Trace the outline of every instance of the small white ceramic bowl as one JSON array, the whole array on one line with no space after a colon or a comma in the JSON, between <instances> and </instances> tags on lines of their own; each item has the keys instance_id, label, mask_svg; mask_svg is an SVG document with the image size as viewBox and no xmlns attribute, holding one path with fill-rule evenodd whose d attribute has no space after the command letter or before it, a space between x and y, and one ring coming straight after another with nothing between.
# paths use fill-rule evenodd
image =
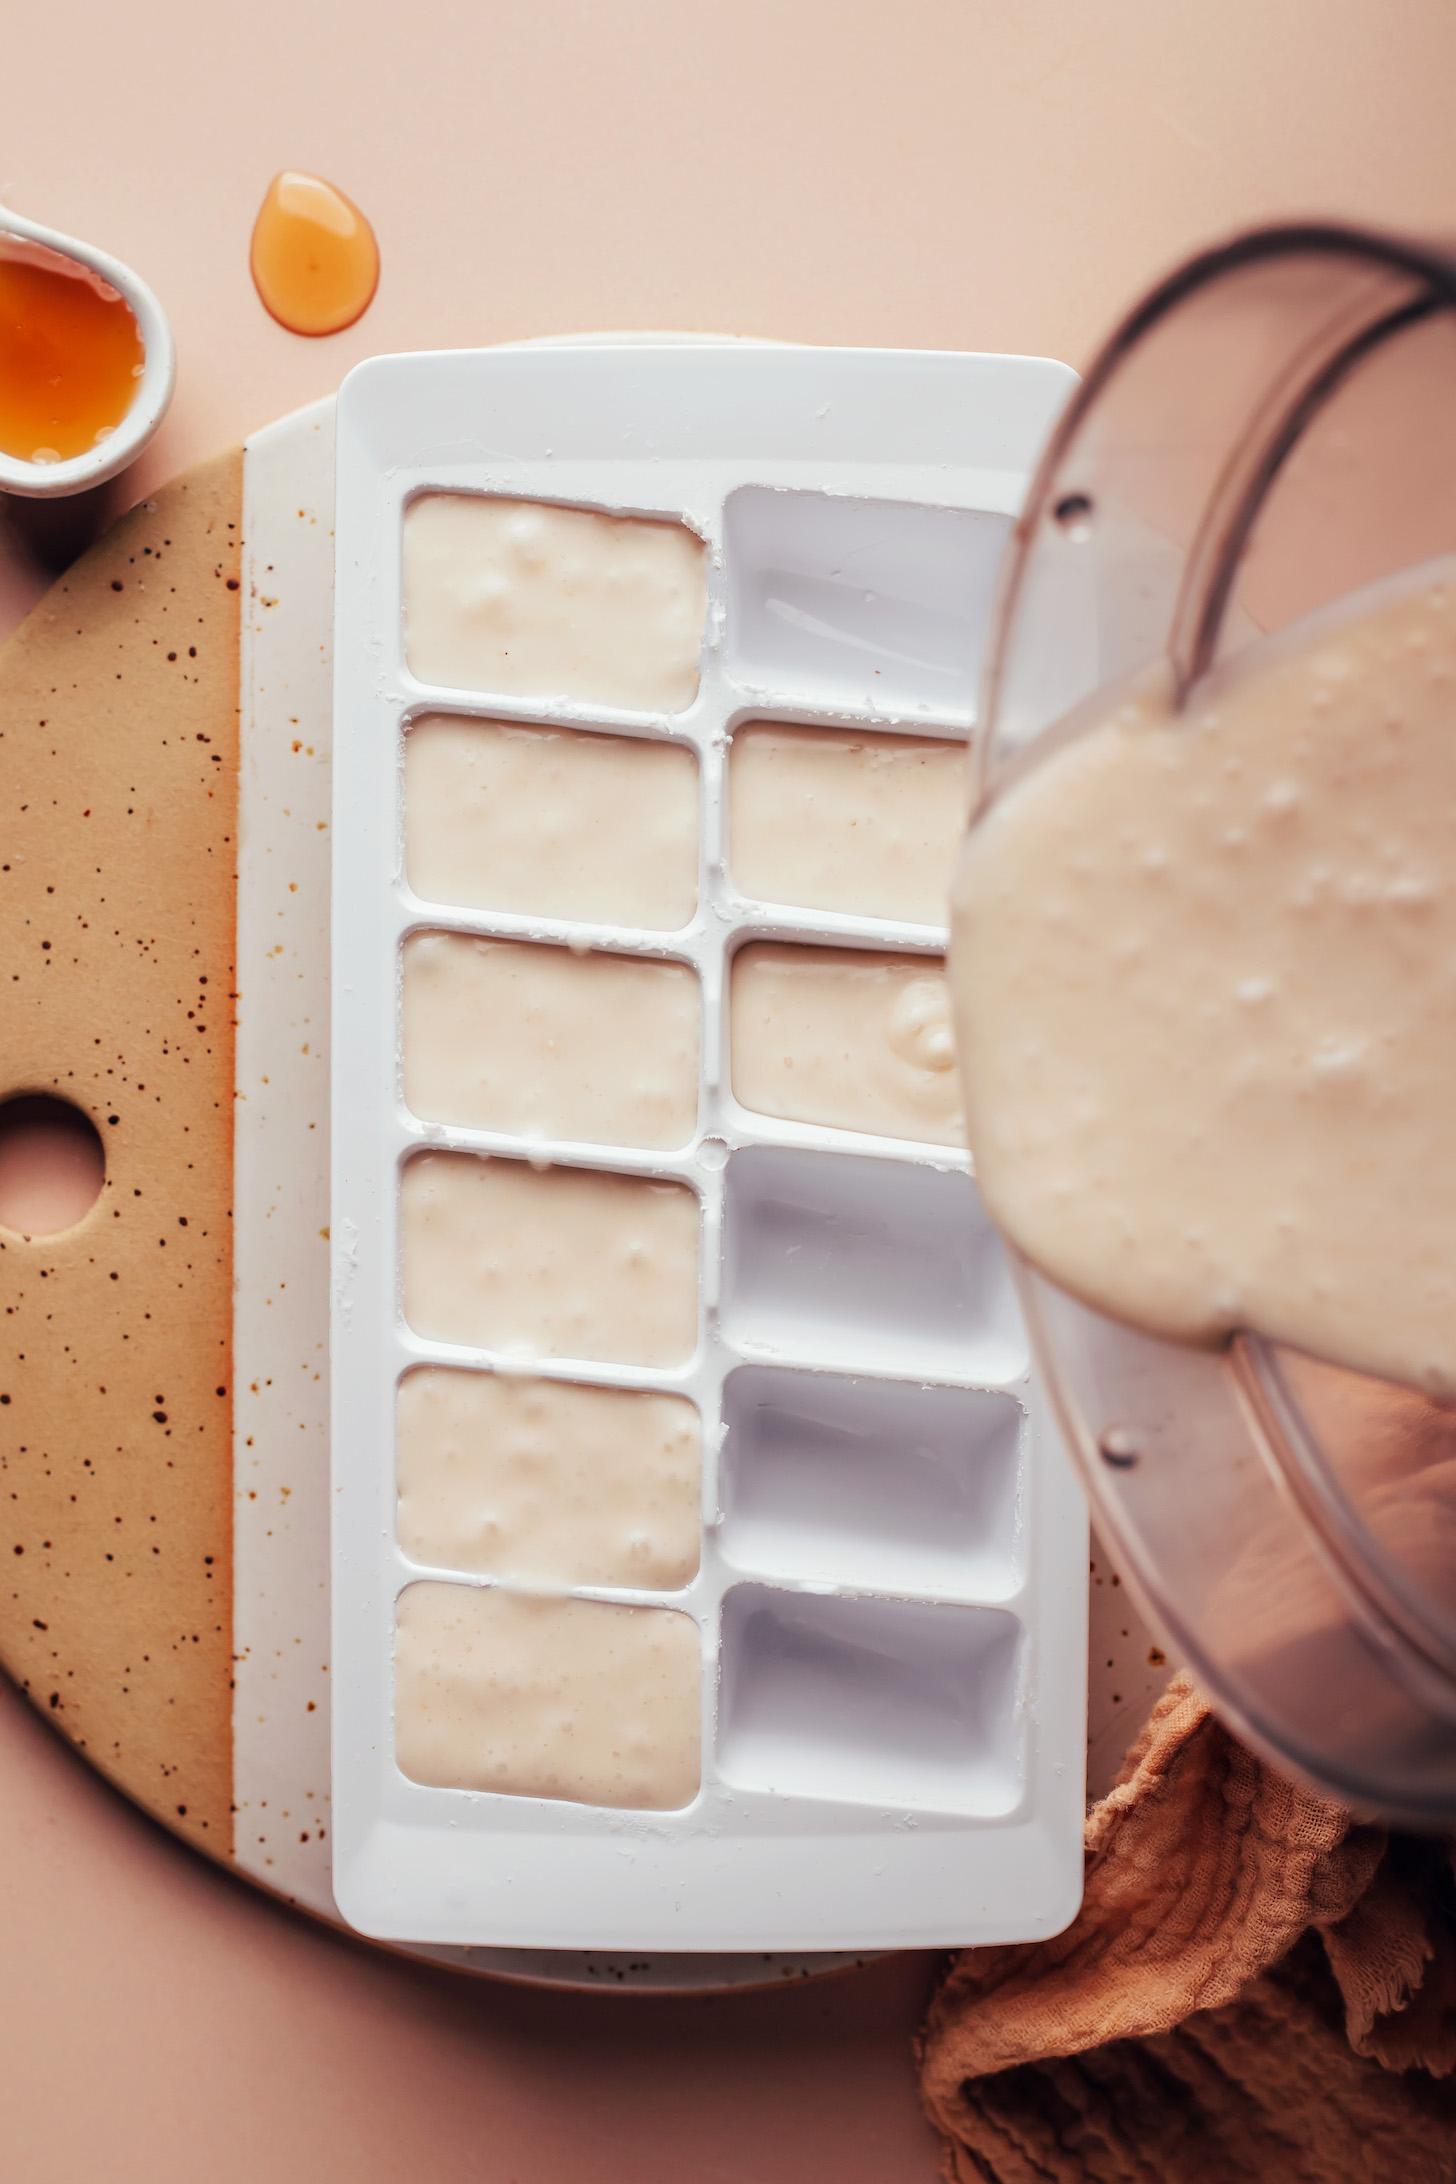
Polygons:
<instances>
[{"instance_id":1,"label":"small white ceramic bowl","mask_svg":"<svg viewBox=\"0 0 1456 2184\"><path fill-rule=\"evenodd\" d=\"M35 463L0 452L0 491L27 497L50 498L76 493L113 477L131 463L154 434L170 402L175 379L175 347L170 325L151 289L129 267L99 249L25 219L0 205L0 254L44 262L47 257L61 256L84 267L122 296L137 321L144 352L143 370L130 406L111 433L91 449L61 462Z\"/></svg>"}]
</instances>

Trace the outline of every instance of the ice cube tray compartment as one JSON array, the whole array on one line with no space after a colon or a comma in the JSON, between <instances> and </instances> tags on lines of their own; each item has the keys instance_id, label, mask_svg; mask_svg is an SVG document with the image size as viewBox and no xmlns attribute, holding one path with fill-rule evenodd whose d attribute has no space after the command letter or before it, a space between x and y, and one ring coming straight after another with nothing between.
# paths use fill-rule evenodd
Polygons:
<instances>
[{"instance_id":1,"label":"ice cube tray compartment","mask_svg":"<svg viewBox=\"0 0 1456 2184\"><path fill-rule=\"evenodd\" d=\"M698 686L697 662L707 605L703 543L686 523L664 512L598 511L539 498L427 490L417 495L402 533L404 649L407 667L418 679L469 692L488 690L537 704L563 694L671 715L690 708ZM644 640L660 637L662 660L651 642L622 644L620 626L629 619L639 624Z\"/></svg>"},{"instance_id":2,"label":"ice cube tray compartment","mask_svg":"<svg viewBox=\"0 0 1456 2184\"><path fill-rule=\"evenodd\" d=\"M1024 1411L1012 1394L747 1365L732 1370L724 1384L719 1543L726 1562L743 1574L894 1593L991 1602L1016 1594L1026 1569L1020 1486Z\"/></svg>"},{"instance_id":3,"label":"ice cube tray compartment","mask_svg":"<svg viewBox=\"0 0 1456 2184\"><path fill-rule=\"evenodd\" d=\"M617 348L376 360L350 377L339 402L334 939L335 1888L349 1921L382 1938L614 1948L864 1947L1033 1937L1069 1917L1079 1889L1086 1520L1066 1463L1046 1429L1006 1268L963 1156L952 1147L758 1113L734 1096L730 965L753 942L939 961L943 929L855 904L785 906L735 872L726 805L734 733L777 726L952 747L964 743L999 542L1069 374L1024 360ZM705 543L706 616L692 702L661 712L508 688L419 682L402 620L403 525L412 506L453 492L680 522ZM515 1611L530 1600L671 1612L696 1633L700 1775L693 1796L581 1802L547 1737L512 1795L484 1762L452 1771L412 1710L430 1690L480 1723L500 1720L488 1634L575 1623ZM579 1448L539 1461L553 1424L589 1439L600 1402L681 1404L694 1420L695 1472L674 1472L656 1547L594 1511ZM553 1015L601 962L626 979L646 1050L685 1032L658 973L690 976L697 1001L697 1097L642 1101L599 1055L583 1100ZM496 1022L538 983L535 1039L426 1069L400 1049L407 1018ZM452 1684L395 1627L424 1611L486 1649ZM593 1288L552 1244L566 1202L599 1216L593 1267L630 1247L613 1280ZM643 785L611 801L599 754L627 747ZM670 1313L645 1340L632 1300L646 1266ZM572 1509L569 1542L541 1545L541 1493ZM552 866L553 809L582 854ZM685 1551L683 1492L697 1495L698 1553ZM484 1432L499 1463L471 1464L466 1444ZM431 1390L449 1414L421 1427ZM522 1424L535 1389L546 1425Z\"/></svg>"},{"instance_id":4,"label":"ice cube tray compartment","mask_svg":"<svg viewBox=\"0 0 1456 2184\"><path fill-rule=\"evenodd\" d=\"M612 735L602 731L435 713L413 719L404 746L404 857L406 882L420 901L462 911L575 920L670 933L688 924L696 907L698 875L698 771L695 751L683 743ZM574 846L570 866L563 871L558 856L564 840Z\"/></svg>"},{"instance_id":5,"label":"ice cube tray compartment","mask_svg":"<svg viewBox=\"0 0 1456 2184\"><path fill-rule=\"evenodd\" d=\"M402 1301L405 1323L420 1340L469 1352L489 1352L500 1366L542 1359L583 1360L628 1370L685 1368L698 1348L700 1207L691 1186L677 1179L546 1160L541 1141L532 1139L530 1157L484 1155L452 1148L422 1149L406 1162L400 1188Z\"/></svg>"},{"instance_id":6,"label":"ice cube tray compartment","mask_svg":"<svg viewBox=\"0 0 1456 2184\"><path fill-rule=\"evenodd\" d=\"M418 931L407 937L403 947L401 1036L405 1103L421 1120L525 1138L671 1150L687 1145L695 1132L699 1104L700 988L692 966L608 951L444 931ZM461 1020L492 1026L491 1039L463 1048L453 1034Z\"/></svg>"},{"instance_id":7,"label":"ice cube tray compartment","mask_svg":"<svg viewBox=\"0 0 1456 2184\"><path fill-rule=\"evenodd\" d=\"M899 719L918 714L959 721L976 686L999 562L1011 528L1009 516L984 510L926 506L841 494L745 486L728 495L725 513L728 604L727 667L737 686Z\"/></svg>"},{"instance_id":8,"label":"ice cube tray compartment","mask_svg":"<svg viewBox=\"0 0 1456 2184\"><path fill-rule=\"evenodd\" d=\"M397 1412L397 1533L402 1553L422 1568L494 1578L506 1584L563 1588L592 1584L680 1591L698 1574L702 1549L702 1430L696 1407L681 1395L597 1386L525 1373L496 1373L426 1366L407 1373L400 1385Z\"/></svg>"},{"instance_id":9,"label":"ice cube tray compartment","mask_svg":"<svg viewBox=\"0 0 1456 2184\"><path fill-rule=\"evenodd\" d=\"M702 1780L697 1633L689 1617L670 1607L646 1609L533 1592L422 1581L407 1586L396 1605L396 1757L402 1774L420 1786L659 1811L675 1811L692 1803Z\"/></svg>"},{"instance_id":10,"label":"ice cube tray compartment","mask_svg":"<svg viewBox=\"0 0 1456 2184\"><path fill-rule=\"evenodd\" d=\"M956 847L964 829L970 782L957 738L800 725L754 718L739 723L732 736L727 767L727 879L743 900L930 925L942 922Z\"/></svg>"},{"instance_id":11,"label":"ice cube tray compartment","mask_svg":"<svg viewBox=\"0 0 1456 2184\"><path fill-rule=\"evenodd\" d=\"M1021 1793L1024 1729L1017 1706L1021 1625L1005 1611L854 1597L823 1598L745 1585L730 1590L724 1604L718 1759L725 1778L742 1790L770 1795L990 1818L1012 1811Z\"/></svg>"},{"instance_id":12,"label":"ice cube tray compartment","mask_svg":"<svg viewBox=\"0 0 1456 2184\"><path fill-rule=\"evenodd\" d=\"M873 1358L881 1369L929 1379L969 1379L995 1385L1017 1380L1029 1369L1026 1344L1004 1256L968 1174L916 1162L761 1145L741 1148L728 1163L721 1316L725 1338L740 1353L838 1365Z\"/></svg>"}]
</instances>

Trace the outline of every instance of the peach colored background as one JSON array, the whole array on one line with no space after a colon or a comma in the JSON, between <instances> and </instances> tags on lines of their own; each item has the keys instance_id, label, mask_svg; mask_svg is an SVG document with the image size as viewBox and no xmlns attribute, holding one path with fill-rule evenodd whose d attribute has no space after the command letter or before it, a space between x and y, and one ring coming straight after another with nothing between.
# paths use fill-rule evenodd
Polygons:
<instances>
[{"instance_id":1,"label":"peach colored background","mask_svg":"<svg viewBox=\"0 0 1456 2184\"><path fill-rule=\"evenodd\" d=\"M571 329L664 326L830 341L1043 351L1077 362L1134 290L1192 243L1256 216L1325 210L1374 221L1456 228L1456 8L1447 0L685 0L268 0L222 9L185 0L79 1L62 11L6 9L0 188L19 210L90 236L137 264L174 314L182 373L174 413L133 490L334 385L354 359L381 348L472 343ZM863 2184L931 2177L935 2155L915 2109L908 2043L932 1967L905 1959L826 1986L688 2004L526 1994L427 1975L302 1926L186 1857L84 1774L10 1693L0 1693L0 2029L6 2084L0 2170L29 2184L65 2184L97 2172L118 2184L263 2184L463 2174L503 2184L605 2179L776 2184L821 2175ZM322 170L357 197L378 224L385 269L375 308L351 333L311 346L266 321L246 279L246 237L262 186L285 163ZM0 628L39 587L13 523L0 515Z\"/></svg>"}]
</instances>

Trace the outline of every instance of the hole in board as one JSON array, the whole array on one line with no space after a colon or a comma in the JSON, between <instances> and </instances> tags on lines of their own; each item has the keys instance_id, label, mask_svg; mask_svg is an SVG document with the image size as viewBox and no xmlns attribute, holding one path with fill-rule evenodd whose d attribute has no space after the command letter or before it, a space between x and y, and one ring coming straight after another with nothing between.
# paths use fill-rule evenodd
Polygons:
<instances>
[{"instance_id":1,"label":"hole in board","mask_svg":"<svg viewBox=\"0 0 1456 2184\"><path fill-rule=\"evenodd\" d=\"M27 1237L47 1237L73 1227L90 1211L101 1191L105 1176L105 1157L100 1135L89 1117L72 1103L51 1095L21 1095L0 1103L0 1227Z\"/></svg>"},{"instance_id":2,"label":"hole in board","mask_svg":"<svg viewBox=\"0 0 1456 2184\"><path fill-rule=\"evenodd\" d=\"M1094 504L1090 496L1082 493L1073 493L1062 497L1053 507L1053 519L1073 542L1085 542L1091 535Z\"/></svg>"}]
</instances>

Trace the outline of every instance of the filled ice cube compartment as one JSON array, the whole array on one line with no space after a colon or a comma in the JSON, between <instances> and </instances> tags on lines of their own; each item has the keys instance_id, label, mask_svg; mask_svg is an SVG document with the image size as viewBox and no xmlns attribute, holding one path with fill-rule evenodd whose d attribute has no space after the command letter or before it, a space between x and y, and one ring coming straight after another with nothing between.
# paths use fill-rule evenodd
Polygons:
<instances>
[{"instance_id":1,"label":"filled ice cube compartment","mask_svg":"<svg viewBox=\"0 0 1456 2184\"><path fill-rule=\"evenodd\" d=\"M559 1357L647 1367L674 1367L687 1362L697 1342L699 1205L695 1192L681 1183L585 1168L529 1164L525 1160L429 1150L417 1153L405 1164L400 1191L403 1308L410 1327L427 1340L496 1352L510 1358Z\"/></svg>"},{"instance_id":2,"label":"filled ice cube compartment","mask_svg":"<svg viewBox=\"0 0 1456 2184\"><path fill-rule=\"evenodd\" d=\"M717 1758L725 1778L741 1789L770 1795L993 1817L1013 1809L1021 1795L1025 1751L1018 1704L1021 1626L1001 1609L929 1605L898 1600L794 1595L744 1583L724 1599Z\"/></svg>"},{"instance_id":3,"label":"filled ice cube compartment","mask_svg":"<svg viewBox=\"0 0 1456 2184\"><path fill-rule=\"evenodd\" d=\"M698 896L698 759L691 745L597 730L488 720L436 713L414 719L404 738L404 839L407 882L421 900L443 905L663 931L678 930L692 919Z\"/></svg>"},{"instance_id":4,"label":"filled ice cube compartment","mask_svg":"<svg viewBox=\"0 0 1456 2184\"><path fill-rule=\"evenodd\" d=\"M494 695L580 701L593 706L657 714L681 713L697 695L707 602L706 552L703 540L683 522L481 493L435 492L418 495L405 510L402 553L405 654L410 670L421 683Z\"/></svg>"},{"instance_id":5,"label":"filled ice cube compartment","mask_svg":"<svg viewBox=\"0 0 1456 2184\"><path fill-rule=\"evenodd\" d=\"M965 823L971 773L963 740L757 721L742 724L732 735L727 770L729 871L737 892L763 902L944 927L947 920L950 879L956 849Z\"/></svg>"},{"instance_id":6,"label":"filled ice cube compartment","mask_svg":"<svg viewBox=\"0 0 1456 2184\"><path fill-rule=\"evenodd\" d=\"M404 1376L397 1405L397 1530L401 1551L418 1564L534 1585L678 1590L692 1580L700 1564L701 1425L695 1405L681 1395L576 1384L534 1376L422 1366Z\"/></svg>"},{"instance_id":7,"label":"filled ice cube compartment","mask_svg":"<svg viewBox=\"0 0 1456 2184\"><path fill-rule=\"evenodd\" d=\"M964 1127L943 958L757 941L739 948L730 965L730 1038L733 1094L743 1106L769 1116L959 1148L964 1144Z\"/></svg>"},{"instance_id":8,"label":"filled ice cube compartment","mask_svg":"<svg viewBox=\"0 0 1456 2184\"><path fill-rule=\"evenodd\" d=\"M860 1365L871 1355L881 1370L1000 1384L1021 1376L1029 1365L1025 1337L1002 1249L968 1174L889 1159L752 1145L733 1153L727 1171L721 1322L729 1344L750 1355L815 1363Z\"/></svg>"},{"instance_id":9,"label":"filled ice cube compartment","mask_svg":"<svg viewBox=\"0 0 1456 2184\"><path fill-rule=\"evenodd\" d=\"M670 1811L690 1803L700 1787L701 1651L697 1624L678 1610L517 1593L501 1588L420 1581L407 1587L397 1602L394 1665L395 1754L402 1774L419 1784L615 1807Z\"/></svg>"},{"instance_id":10,"label":"filled ice cube compartment","mask_svg":"<svg viewBox=\"0 0 1456 2184\"><path fill-rule=\"evenodd\" d=\"M700 1005L698 976L690 964L451 932L419 932L403 944L402 1013L403 1086L407 1105L421 1118L535 1139L670 1148L684 1145L694 1132L699 1104Z\"/></svg>"},{"instance_id":11,"label":"filled ice cube compartment","mask_svg":"<svg viewBox=\"0 0 1456 2184\"><path fill-rule=\"evenodd\" d=\"M873 1590L992 1601L1012 1596L1024 1578L1021 1477L1024 1413L1011 1394L744 1365L728 1375L723 1398L725 1437L720 1465L721 1549L738 1572Z\"/></svg>"}]
</instances>

